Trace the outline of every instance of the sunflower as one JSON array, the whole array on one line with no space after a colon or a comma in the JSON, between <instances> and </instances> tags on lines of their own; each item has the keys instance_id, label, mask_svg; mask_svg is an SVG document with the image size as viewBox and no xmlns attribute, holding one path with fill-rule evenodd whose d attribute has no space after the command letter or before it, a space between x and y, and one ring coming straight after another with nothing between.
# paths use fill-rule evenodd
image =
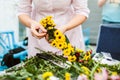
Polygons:
<instances>
[{"instance_id":1,"label":"sunflower","mask_svg":"<svg viewBox=\"0 0 120 80\"><path fill-rule=\"evenodd\" d=\"M52 19L52 16L46 16L45 20L48 22L49 21Z\"/></svg>"},{"instance_id":2,"label":"sunflower","mask_svg":"<svg viewBox=\"0 0 120 80\"><path fill-rule=\"evenodd\" d=\"M42 77L44 80L48 80L49 77L54 75L50 72L46 72L44 73L43 73Z\"/></svg>"},{"instance_id":3,"label":"sunflower","mask_svg":"<svg viewBox=\"0 0 120 80\"><path fill-rule=\"evenodd\" d=\"M60 30L55 30L54 32L54 36L58 36L63 35L61 31L60 33Z\"/></svg>"},{"instance_id":4,"label":"sunflower","mask_svg":"<svg viewBox=\"0 0 120 80\"><path fill-rule=\"evenodd\" d=\"M64 56L69 56L71 52L72 51L68 48L66 49L64 49L63 52Z\"/></svg>"},{"instance_id":5,"label":"sunflower","mask_svg":"<svg viewBox=\"0 0 120 80\"><path fill-rule=\"evenodd\" d=\"M54 40L51 42L51 46L56 47L57 43L56 40Z\"/></svg>"},{"instance_id":6,"label":"sunflower","mask_svg":"<svg viewBox=\"0 0 120 80\"><path fill-rule=\"evenodd\" d=\"M56 40L65 42L65 36L61 34L62 35L55 36L55 38Z\"/></svg>"},{"instance_id":7,"label":"sunflower","mask_svg":"<svg viewBox=\"0 0 120 80\"><path fill-rule=\"evenodd\" d=\"M77 60L75 59L77 59L75 55L71 56L68 56L68 61L73 62Z\"/></svg>"},{"instance_id":8,"label":"sunflower","mask_svg":"<svg viewBox=\"0 0 120 80\"><path fill-rule=\"evenodd\" d=\"M57 48L62 50L63 48L64 50L64 43L60 41L57 41L57 45L56 46Z\"/></svg>"},{"instance_id":9,"label":"sunflower","mask_svg":"<svg viewBox=\"0 0 120 80\"><path fill-rule=\"evenodd\" d=\"M83 58L84 60L88 60L91 59L91 53L89 52L87 52Z\"/></svg>"},{"instance_id":10,"label":"sunflower","mask_svg":"<svg viewBox=\"0 0 120 80\"><path fill-rule=\"evenodd\" d=\"M65 75L65 80L71 80L70 73L66 72Z\"/></svg>"}]
</instances>

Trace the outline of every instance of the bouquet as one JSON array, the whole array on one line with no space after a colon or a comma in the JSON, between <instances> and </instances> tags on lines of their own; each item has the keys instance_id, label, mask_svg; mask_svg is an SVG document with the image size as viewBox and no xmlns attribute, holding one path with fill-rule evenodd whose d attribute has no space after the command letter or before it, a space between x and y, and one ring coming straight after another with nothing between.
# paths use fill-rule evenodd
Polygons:
<instances>
[{"instance_id":1,"label":"bouquet","mask_svg":"<svg viewBox=\"0 0 120 80\"><path fill-rule=\"evenodd\" d=\"M92 52L91 51L93 50L87 51L85 54L83 50L76 48L70 44L69 40L66 35L65 35L59 31L59 30L55 28L56 24L55 25L53 18L52 20L52 16L47 16L47 17L42 19L40 22L42 26L46 29L47 29L47 33L49 38L48 39L49 43L50 41L51 46L55 47L61 50L62 50L63 56L67 57L70 62L79 61L79 62L83 62L84 60L88 61L87 60L91 59L91 54ZM81 57L79 56L85 56L83 57L81 58L83 59L78 59Z\"/></svg>"}]
</instances>

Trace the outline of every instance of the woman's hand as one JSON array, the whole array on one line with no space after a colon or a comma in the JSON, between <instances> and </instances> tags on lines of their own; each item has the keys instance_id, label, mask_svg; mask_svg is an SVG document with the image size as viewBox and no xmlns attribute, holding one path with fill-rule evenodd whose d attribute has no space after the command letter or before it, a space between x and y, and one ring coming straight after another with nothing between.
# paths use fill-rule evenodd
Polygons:
<instances>
[{"instance_id":1,"label":"woman's hand","mask_svg":"<svg viewBox=\"0 0 120 80\"><path fill-rule=\"evenodd\" d=\"M47 32L47 30L39 23L35 21L32 21L31 24L31 32L34 37L40 39L46 36Z\"/></svg>"}]
</instances>

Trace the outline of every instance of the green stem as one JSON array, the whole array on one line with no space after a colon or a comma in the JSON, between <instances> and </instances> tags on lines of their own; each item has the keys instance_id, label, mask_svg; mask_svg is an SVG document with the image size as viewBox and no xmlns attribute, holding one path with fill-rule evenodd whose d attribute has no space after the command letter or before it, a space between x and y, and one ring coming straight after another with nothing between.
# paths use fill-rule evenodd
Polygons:
<instances>
[{"instance_id":1,"label":"green stem","mask_svg":"<svg viewBox=\"0 0 120 80\"><path fill-rule=\"evenodd\" d=\"M93 66L93 68L90 75L91 80L94 80L94 74L99 65L99 64L98 62L95 66L94 68Z\"/></svg>"}]
</instances>

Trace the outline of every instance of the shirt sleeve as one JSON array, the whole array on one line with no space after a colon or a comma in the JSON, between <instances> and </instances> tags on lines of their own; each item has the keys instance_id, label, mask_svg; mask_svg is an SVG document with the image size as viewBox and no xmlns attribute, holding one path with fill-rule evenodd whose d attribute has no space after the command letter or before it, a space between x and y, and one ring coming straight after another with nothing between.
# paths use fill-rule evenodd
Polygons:
<instances>
[{"instance_id":1,"label":"shirt sleeve","mask_svg":"<svg viewBox=\"0 0 120 80\"><path fill-rule=\"evenodd\" d=\"M90 12L89 8L88 7L88 3L87 2L89 1L85 0L73 0L72 3L73 8L76 14L84 15L84 16L88 17Z\"/></svg>"},{"instance_id":2,"label":"shirt sleeve","mask_svg":"<svg viewBox=\"0 0 120 80\"><path fill-rule=\"evenodd\" d=\"M17 10L17 16L21 15L22 14L26 14L30 16L31 15L32 7L32 0L20 0L18 1Z\"/></svg>"}]
</instances>

